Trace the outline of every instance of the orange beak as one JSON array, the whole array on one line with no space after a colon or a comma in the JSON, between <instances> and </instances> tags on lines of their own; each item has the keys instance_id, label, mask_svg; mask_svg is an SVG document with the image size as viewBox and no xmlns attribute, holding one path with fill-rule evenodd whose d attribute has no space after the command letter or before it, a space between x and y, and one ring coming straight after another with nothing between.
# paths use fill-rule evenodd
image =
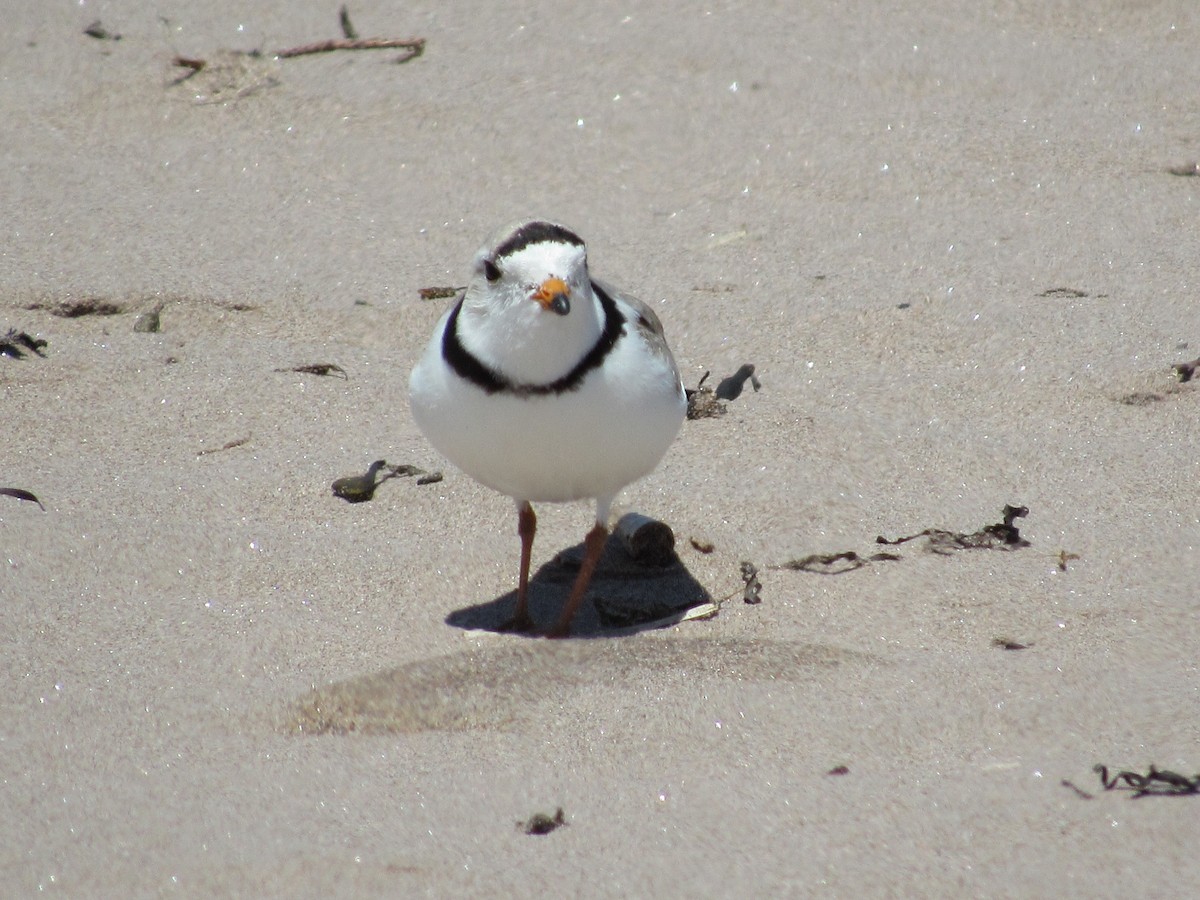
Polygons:
<instances>
[{"instance_id":1,"label":"orange beak","mask_svg":"<svg viewBox=\"0 0 1200 900\"><path fill-rule=\"evenodd\" d=\"M539 303L544 309L554 312L559 315L567 315L570 310L570 291L568 286L561 278L553 277L547 279L541 284L536 292L532 295L532 299Z\"/></svg>"}]
</instances>

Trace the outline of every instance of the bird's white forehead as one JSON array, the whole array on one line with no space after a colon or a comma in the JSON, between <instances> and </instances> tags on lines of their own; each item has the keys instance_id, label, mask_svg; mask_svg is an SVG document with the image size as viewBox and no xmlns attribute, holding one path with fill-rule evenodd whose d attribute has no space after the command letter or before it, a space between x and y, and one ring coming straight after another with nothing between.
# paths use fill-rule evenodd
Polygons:
<instances>
[{"instance_id":1,"label":"bird's white forehead","mask_svg":"<svg viewBox=\"0 0 1200 900\"><path fill-rule=\"evenodd\" d=\"M544 241L530 244L492 261L505 273L519 278L541 280L545 277L555 276L567 279L586 270L586 251L583 246L559 241ZM486 252L480 252L480 264L488 257Z\"/></svg>"}]
</instances>

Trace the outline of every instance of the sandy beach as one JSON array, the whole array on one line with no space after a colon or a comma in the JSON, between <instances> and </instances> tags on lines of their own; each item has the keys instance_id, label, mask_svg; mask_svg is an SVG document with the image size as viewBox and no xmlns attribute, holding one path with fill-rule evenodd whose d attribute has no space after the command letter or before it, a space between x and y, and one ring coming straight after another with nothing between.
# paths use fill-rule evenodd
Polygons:
<instances>
[{"instance_id":1,"label":"sandy beach","mask_svg":"<svg viewBox=\"0 0 1200 900\"><path fill-rule=\"evenodd\" d=\"M348 8L359 36L425 40L420 56L398 47L278 57L281 50L343 36L336 4L81 2L10 8L0 39L0 338L0 489L0 585L0 867L7 896L1181 897L1200 880L1200 380L1174 368L1200 357L1200 104L1200 9L1192 2L909 2L587 5L359 1ZM496 631L513 602L519 550L512 502L458 472L425 441L408 412L407 377L450 298L422 299L421 289L465 286L475 249L498 224L531 214L566 222L586 239L592 271L647 301L660 316L687 386L711 385L751 362L759 379L715 417L688 421L656 472L623 492L617 506L670 524L679 562L640 573L611 551L569 641L546 641ZM582 503L540 507L532 609L546 621L568 591L559 554L580 545L593 512ZM329 486L380 459L445 476L389 478L370 502L347 504ZM719 614L658 629L647 620L708 601ZM746 562L754 566L761 603L744 603ZM634 613L621 628L604 611L613 602ZM1144 780L1152 765L1186 777ZM1028 510L1000 529L1006 506Z\"/></svg>"}]
</instances>

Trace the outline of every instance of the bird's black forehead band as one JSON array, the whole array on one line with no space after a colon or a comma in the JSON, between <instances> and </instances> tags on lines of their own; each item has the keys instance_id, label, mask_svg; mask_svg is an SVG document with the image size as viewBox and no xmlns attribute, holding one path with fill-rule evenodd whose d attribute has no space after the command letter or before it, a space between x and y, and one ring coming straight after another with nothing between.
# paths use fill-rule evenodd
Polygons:
<instances>
[{"instance_id":1,"label":"bird's black forehead band","mask_svg":"<svg viewBox=\"0 0 1200 900\"><path fill-rule=\"evenodd\" d=\"M542 221L533 221L522 226L496 248L494 258L498 259L512 255L534 244L546 242L560 242L582 247L585 243L579 236L563 226Z\"/></svg>"}]
</instances>

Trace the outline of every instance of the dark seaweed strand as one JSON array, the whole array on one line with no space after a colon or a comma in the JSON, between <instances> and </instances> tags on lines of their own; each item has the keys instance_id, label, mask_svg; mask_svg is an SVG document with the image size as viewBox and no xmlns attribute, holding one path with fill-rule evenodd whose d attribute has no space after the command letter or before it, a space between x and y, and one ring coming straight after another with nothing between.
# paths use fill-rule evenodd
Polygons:
<instances>
[{"instance_id":1,"label":"dark seaweed strand","mask_svg":"<svg viewBox=\"0 0 1200 900\"><path fill-rule=\"evenodd\" d=\"M584 241L570 230L562 226L542 221L534 221L524 225L497 247L492 258L495 260L510 256L534 244L546 242L560 242L583 247Z\"/></svg>"},{"instance_id":2,"label":"dark seaweed strand","mask_svg":"<svg viewBox=\"0 0 1200 900\"><path fill-rule=\"evenodd\" d=\"M463 301L456 305L447 322L443 337L442 350L443 358L458 375L489 394L502 392L521 397L558 395L578 389L587 375L602 364L624 332L625 321L611 296L593 281L592 286L605 314L605 327L598 340L578 364L562 377L545 384L518 384L483 363L463 346L457 334L457 320Z\"/></svg>"}]
</instances>

